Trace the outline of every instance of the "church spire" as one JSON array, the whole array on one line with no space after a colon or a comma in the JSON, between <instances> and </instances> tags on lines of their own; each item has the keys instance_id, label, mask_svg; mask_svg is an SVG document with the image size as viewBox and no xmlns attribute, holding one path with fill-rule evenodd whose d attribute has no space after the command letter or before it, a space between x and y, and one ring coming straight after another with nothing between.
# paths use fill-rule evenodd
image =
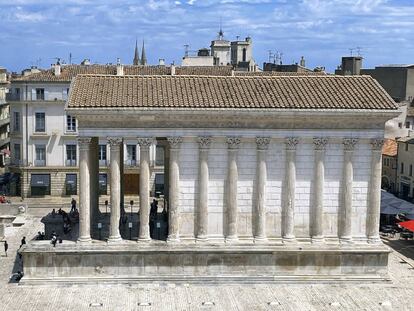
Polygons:
<instances>
[{"instance_id":1,"label":"church spire","mask_svg":"<svg viewBox=\"0 0 414 311\"><path fill-rule=\"evenodd\" d=\"M143 39L142 48L141 61L141 65L146 66L147 64L147 60L145 50L145 46L144 41Z\"/></svg>"},{"instance_id":2,"label":"church spire","mask_svg":"<svg viewBox=\"0 0 414 311\"><path fill-rule=\"evenodd\" d=\"M133 65L138 65L140 64L139 53L137 43L137 39L136 41L135 50L133 62Z\"/></svg>"}]
</instances>

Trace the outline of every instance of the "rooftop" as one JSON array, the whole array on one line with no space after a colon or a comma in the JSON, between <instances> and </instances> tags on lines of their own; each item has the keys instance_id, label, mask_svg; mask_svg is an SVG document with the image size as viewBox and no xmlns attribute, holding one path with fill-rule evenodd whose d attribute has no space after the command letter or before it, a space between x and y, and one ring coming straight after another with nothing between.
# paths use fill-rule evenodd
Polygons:
<instances>
[{"instance_id":1,"label":"rooftop","mask_svg":"<svg viewBox=\"0 0 414 311\"><path fill-rule=\"evenodd\" d=\"M315 75L305 76L301 75L291 76L243 76L237 77L207 76L134 76L88 75L78 75L72 85L72 89L68 102L68 108L89 108L93 107L106 108L183 108L216 109L242 108L259 109L376 109L381 110L390 109L395 110L399 108L380 85L371 76L343 76Z\"/></svg>"}]
</instances>

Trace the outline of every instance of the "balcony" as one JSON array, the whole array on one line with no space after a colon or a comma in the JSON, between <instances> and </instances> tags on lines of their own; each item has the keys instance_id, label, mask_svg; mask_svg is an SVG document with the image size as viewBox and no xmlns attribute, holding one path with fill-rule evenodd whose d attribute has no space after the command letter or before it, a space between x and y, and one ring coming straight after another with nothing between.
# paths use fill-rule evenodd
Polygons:
<instances>
[{"instance_id":1,"label":"balcony","mask_svg":"<svg viewBox=\"0 0 414 311\"><path fill-rule=\"evenodd\" d=\"M11 93L7 93L6 96L6 101L20 101L21 99L21 95L19 94Z\"/></svg>"},{"instance_id":2,"label":"balcony","mask_svg":"<svg viewBox=\"0 0 414 311\"><path fill-rule=\"evenodd\" d=\"M125 166L129 166L130 167L135 166L137 165L136 160L135 160L127 159L129 160L125 160L124 163Z\"/></svg>"},{"instance_id":3,"label":"balcony","mask_svg":"<svg viewBox=\"0 0 414 311\"><path fill-rule=\"evenodd\" d=\"M4 146L5 145L6 145L10 143L10 138L8 137L4 137L6 138L1 138L0 141L0 148Z\"/></svg>"},{"instance_id":4,"label":"balcony","mask_svg":"<svg viewBox=\"0 0 414 311\"><path fill-rule=\"evenodd\" d=\"M5 117L0 119L0 127L4 126L5 125L10 124L10 117L8 116Z\"/></svg>"},{"instance_id":5,"label":"balcony","mask_svg":"<svg viewBox=\"0 0 414 311\"><path fill-rule=\"evenodd\" d=\"M99 160L99 166L102 167L106 167L107 165L107 160Z\"/></svg>"}]
</instances>

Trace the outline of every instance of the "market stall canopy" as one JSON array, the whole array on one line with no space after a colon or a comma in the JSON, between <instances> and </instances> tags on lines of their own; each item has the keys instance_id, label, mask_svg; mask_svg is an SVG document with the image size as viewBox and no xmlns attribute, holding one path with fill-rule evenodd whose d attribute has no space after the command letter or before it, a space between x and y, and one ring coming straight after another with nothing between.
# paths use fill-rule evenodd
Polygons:
<instances>
[{"instance_id":1,"label":"market stall canopy","mask_svg":"<svg viewBox=\"0 0 414 311\"><path fill-rule=\"evenodd\" d=\"M412 219L414 219L414 204L411 203L402 199L396 197L392 194L382 190L381 193L381 214L391 214L389 215L405 214L407 218Z\"/></svg>"},{"instance_id":2,"label":"market stall canopy","mask_svg":"<svg viewBox=\"0 0 414 311\"><path fill-rule=\"evenodd\" d=\"M407 229L413 232L414 232L414 220L411 220L407 221L398 223L398 225Z\"/></svg>"}]
</instances>

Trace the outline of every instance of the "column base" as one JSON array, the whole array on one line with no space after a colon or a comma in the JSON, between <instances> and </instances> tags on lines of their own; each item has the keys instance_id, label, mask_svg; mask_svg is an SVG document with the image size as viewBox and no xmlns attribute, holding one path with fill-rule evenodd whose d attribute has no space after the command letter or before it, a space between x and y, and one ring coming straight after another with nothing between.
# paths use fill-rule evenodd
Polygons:
<instances>
[{"instance_id":1,"label":"column base","mask_svg":"<svg viewBox=\"0 0 414 311\"><path fill-rule=\"evenodd\" d=\"M228 243L237 243L239 241L238 236L234 235L235 236L228 236L225 238L225 242Z\"/></svg>"},{"instance_id":2,"label":"column base","mask_svg":"<svg viewBox=\"0 0 414 311\"><path fill-rule=\"evenodd\" d=\"M209 239L208 238L206 235L199 235L201 236L197 236L195 240L197 244L198 243L204 243L208 242Z\"/></svg>"},{"instance_id":3,"label":"column base","mask_svg":"<svg viewBox=\"0 0 414 311\"><path fill-rule=\"evenodd\" d=\"M371 236L373 237L368 237L367 243L370 244L381 244L382 242L382 241L379 236Z\"/></svg>"},{"instance_id":4,"label":"column base","mask_svg":"<svg viewBox=\"0 0 414 311\"><path fill-rule=\"evenodd\" d=\"M282 242L285 244L297 243L296 239L294 235L290 235L292 236L286 236L282 238Z\"/></svg>"},{"instance_id":5,"label":"column base","mask_svg":"<svg viewBox=\"0 0 414 311\"><path fill-rule=\"evenodd\" d=\"M77 242L82 243L90 243L92 242L92 238L90 236L88 237L79 237L77 241Z\"/></svg>"},{"instance_id":6,"label":"column base","mask_svg":"<svg viewBox=\"0 0 414 311\"><path fill-rule=\"evenodd\" d=\"M325 240L323 236L315 236L311 238L311 242L314 244L320 244L325 242Z\"/></svg>"},{"instance_id":7,"label":"column base","mask_svg":"<svg viewBox=\"0 0 414 311\"><path fill-rule=\"evenodd\" d=\"M340 237L339 240L341 244L352 244L353 242L352 237L351 237L345 236L347 237Z\"/></svg>"},{"instance_id":8,"label":"column base","mask_svg":"<svg viewBox=\"0 0 414 311\"><path fill-rule=\"evenodd\" d=\"M109 237L107 241L107 243L118 243L123 241L122 237L120 236L112 236L114 237Z\"/></svg>"}]
</instances>

